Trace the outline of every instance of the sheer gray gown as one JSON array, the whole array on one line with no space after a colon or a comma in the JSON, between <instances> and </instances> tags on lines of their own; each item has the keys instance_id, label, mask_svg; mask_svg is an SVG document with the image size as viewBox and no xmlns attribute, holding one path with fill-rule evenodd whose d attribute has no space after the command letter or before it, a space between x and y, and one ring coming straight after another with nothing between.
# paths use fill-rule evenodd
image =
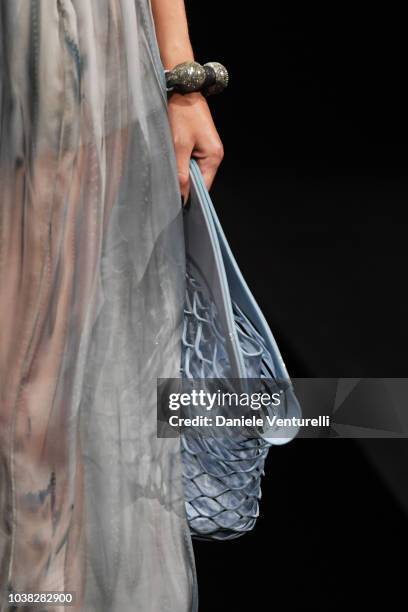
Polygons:
<instances>
[{"instance_id":1,"label":"sheer gray gown","mask_svg":"<svg viewBox=\"0 0 408 612\"><path fill-rule=\"evenodd\" d=\"M156 377L178 376L184 291L184 247L176 166L167 116L164 76L158 53L149 0L0 0L0 479L0 612L14 609L9 602L8 592L75 591L75 610L83 612L188 612L197 610L195 567L184 508L178 440L156 438ZM45 609L56 612L68 609L55 605ZM27 604L25 611L41 609Z\"/></svg>"}]
</instances>

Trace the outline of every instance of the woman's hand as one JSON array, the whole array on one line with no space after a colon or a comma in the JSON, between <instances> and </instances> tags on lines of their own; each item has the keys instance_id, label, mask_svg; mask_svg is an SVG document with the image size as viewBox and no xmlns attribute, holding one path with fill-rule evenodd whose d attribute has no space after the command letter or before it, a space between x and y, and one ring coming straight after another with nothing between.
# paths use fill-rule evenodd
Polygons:
<instances>
[{"instance_id":1,"label":"woman's hand","mask_svg":"<svg viewBox=\"0 0 408 612\"><path fill-rule=\"evenodd\" d=\"M184 94L175 93L170 96L168 103L168 112L170 125L172 132L177 163L180 188L184 202L186 202L189 194L189 163L191 156L196 159L202 173L207 189L211 187L218 168L223 158L224 153L223 146L215 126L205 97L199 91L194 93Z\"/></svg>"}]
</instances>

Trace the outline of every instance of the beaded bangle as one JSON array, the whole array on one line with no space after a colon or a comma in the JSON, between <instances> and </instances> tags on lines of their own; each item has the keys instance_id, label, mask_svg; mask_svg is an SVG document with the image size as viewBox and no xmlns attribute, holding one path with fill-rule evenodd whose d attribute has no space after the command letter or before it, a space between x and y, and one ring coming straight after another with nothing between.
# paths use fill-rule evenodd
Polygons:
<instances>
[{"instance_id":1,"label":"beaded bangle","mask_svg":"<svg viewBox=\"0 0 408 612\"><path fill-rule=\"evenodd\" d=\"M224 66L217 62L209 62L203 65L203 66L194 61L179 63L171 70L165 70L166 83L168 93L178 92L184 94L200 91L206 96L219 93L227 87L229 78L228 72Z\"/></svg>"}]
</instances>

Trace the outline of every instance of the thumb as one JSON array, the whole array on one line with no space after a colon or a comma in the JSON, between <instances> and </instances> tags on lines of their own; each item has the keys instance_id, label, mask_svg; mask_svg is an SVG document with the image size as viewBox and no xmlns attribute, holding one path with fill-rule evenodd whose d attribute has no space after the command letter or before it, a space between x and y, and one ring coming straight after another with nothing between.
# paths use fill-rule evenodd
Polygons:
<instances>
[{"instance_id":1,"label":"thumb","mask_svg":"<svg viewBox=\"0 0 408 612\"><path fill-rule=\"evenodd\" d=\"M183 206L187 202L189 194L190 188L190 164L191 152L190 148L186 147L176 147L175 151L176 155L178 173L178 177L180 189L183 200Z\"/></svg>"}]
</instances>

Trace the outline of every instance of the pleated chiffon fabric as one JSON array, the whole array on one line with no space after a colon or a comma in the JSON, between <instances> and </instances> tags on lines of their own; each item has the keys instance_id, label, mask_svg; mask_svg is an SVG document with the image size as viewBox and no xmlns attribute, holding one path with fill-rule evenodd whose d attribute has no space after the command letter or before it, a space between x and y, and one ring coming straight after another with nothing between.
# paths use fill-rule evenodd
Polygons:
<instances>
[{"instance_id":1,"label":"pleated chiffon fabric","mask_svg":"<svg viewBox=\"0 0 408 612\"><path fill-rule=\"evenodd\" d=\"M184 242L176 164L167 115L165 84L157 46L149 0L1 0L0 9L0 566L1 612L14 610L8 598L9 591L32 593L55 590L75 593L77 603L69 609L56 604L45 609L56 612L68 609L85 612L196 612L197 588L191 541L185 514L178 440L156 438L156 378L179 376L181 330L185 289ZM24 611L40 610L27 604Z\"/></svg>"}]
</instances>

